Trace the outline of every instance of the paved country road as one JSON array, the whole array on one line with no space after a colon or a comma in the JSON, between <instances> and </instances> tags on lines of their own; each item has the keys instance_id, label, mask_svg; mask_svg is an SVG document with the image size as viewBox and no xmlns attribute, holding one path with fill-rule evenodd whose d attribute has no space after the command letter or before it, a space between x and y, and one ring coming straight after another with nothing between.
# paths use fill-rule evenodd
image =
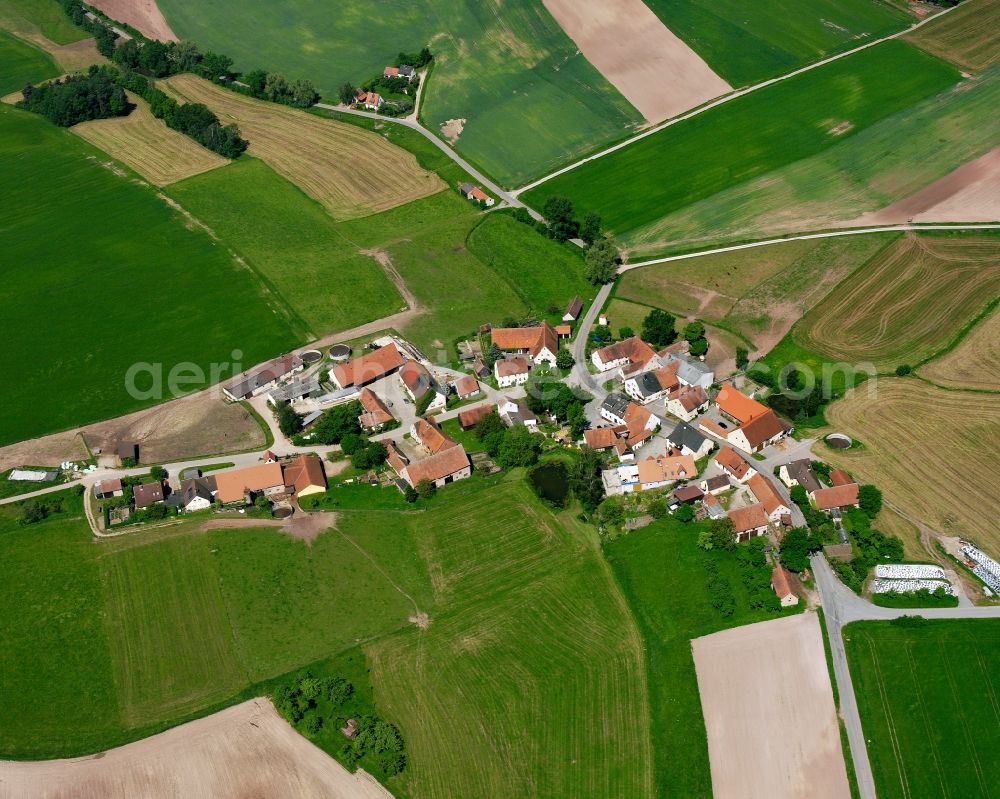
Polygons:
<instances>
[{"instance_id":1,"label":"paved country road","mask_svg":"<svg viewBox=\"0 0 1000 799\"><path fill-rule=\"evenodd\" d=\"M874 781L842 636L842 627L852 622L863 620L889 620L906 615L919 615L929 619L973 619L1000 618L1000 607L972 607L909 609L895 609L878 607L859 597L839 581L825 557L815 554L810 561L824 611L825 621L830 642L835 676L840 699L840 710L843 717L856 774L861 799L876 799Z\"/></svg>"}]
</instances>

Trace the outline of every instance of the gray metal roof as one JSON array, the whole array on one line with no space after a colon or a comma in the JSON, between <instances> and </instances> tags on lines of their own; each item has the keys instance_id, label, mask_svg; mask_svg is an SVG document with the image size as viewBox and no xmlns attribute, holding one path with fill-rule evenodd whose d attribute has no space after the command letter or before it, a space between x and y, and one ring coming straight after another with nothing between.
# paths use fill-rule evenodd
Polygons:
<instances>
[{"instance_id":1,"label":"gray metal roof","mask_svg":"<svg viewBox=\"0 0 1000 799\"><path fill-rule=\"evenodd\" d=\"M315 376L311 376L304 379L297 378L288 384L277 388L269 395L276 401L289 401L298 399L310 395L319 391L320 387L319 380Z\"/></svg>"}]
</instances>

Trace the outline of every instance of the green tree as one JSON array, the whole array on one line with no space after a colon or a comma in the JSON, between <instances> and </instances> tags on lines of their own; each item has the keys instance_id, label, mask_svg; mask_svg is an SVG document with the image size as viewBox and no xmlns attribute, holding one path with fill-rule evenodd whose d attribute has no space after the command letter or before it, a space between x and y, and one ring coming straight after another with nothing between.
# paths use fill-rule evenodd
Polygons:
<instances>
[{"instance_id":1,"label":"green tree","mask_svg":"<svg viewBox=\"0 0 1000 799\"><path fill-rule=\"evenodd\" d=\"M153 466L150 470L150 476L156 480L163 481L167 479L168 475L168 470L161 466Z\"/></svg>"},{"instance_id":2,"label":"green tree","mask_svg":"<svg viewBox=\"0 0 1000 799\"><path fill-rule=\"evenodd\" d=\"M347 105L352 105L356 96L356 89L351 83L345 82L340 87L338 91L338 96L342 104Z\"/></svg>"},{"instance_id":3,"label":"green tree","mask_svg":"<svg viewBox=\"0 0 1000 799\"><path fill-rule=\"evenodd\" d=\"M619 527L623 525L625 521L625 509L622 500L618 497L607 497L600 505L598 509L598 514L601 520L606 526L615 527Z\"/></svg>"},{"instance_id":4,"label":"green tree","mask_svg":"<svg viewBox=\"0 0 1000 799\"><path fill-rule=\"evenodd\" d=\"M431 498L436 494L437 488L433 482L427 479L423 479L416 484L416 492L420 498L426 500Z\"/></svg>"},{"instance_id":5,"label":"green tree","mask_svg":"<svg viewBox=\"0 0 1000 799\"><path fill-rule=\"evenodd\" d=\"M799 573L809 567L809 555L820 548L820 542L812 536L808 528L798 527L788 531L783 538L780 547L780 558L783 565L791 571Z\"/></svg>"},{"instance_id":6,"label":"green tree","mask_svg":"<svg viewBox=\"0 0 1000 799\"><path fill-rule=\"evenodd\" d=\"M266 78L264 90L264 96L271 101L279 101L289 94L290 88L287 78L283 75L279 73L269 73Z\"/></svg>"},{"instance_id":7,"label":"green tree","mask_svg":"<svg viewBox=\"0 0 1000 799\"><path fill-rule=\"evenodd\" d=\"M174 45L170 53L170 58L174 66L173 72L185 72L192 71L200 62L202 58L201 54L194 42L187 40L181 40Z\"/></svg>"},{"instance_id":8,"label":"green tree","mask_svg":"<svg viewBox=\"0 0 1000 799\"><path fill-rule=\"evenodd\" d=\"M544 217L548 220L550 236L559 241L565 241L578 235L579 226L574 217L574 210L572 202L567 198L559 196L550 196L544 203L542 211Z\"/></svg>"},{"instance_id":9,"label":"green tree","mask_svg":"<svg viewBox=\"0 0 1000 799\"><path fill-rule=\"evenodd\" d=\"M745 370L749 363L749 353L746 347L737 346L735 355L736 361L736 368L739 370Z\"/></svg>"},{"instance_id":10,"label":"green tree","mask_svg":"<svg viewBox=\"0 0 1000 799\"><path fill-rule=\"evenodd\" d=\"M624 326L619 329L619 339L624 340L633 337L635 333L633 328L628 326Z\"/></svg>"},{"instance_id":11,"label":"green tree","mask_svg":"<svg viewBox=\"0 0 1000 799\"><path fill-rule=\"evenodd\" d=\"M659 498L650 502L646 507L647 513L655 519L659 519L665 517L669 511L667 504L664 499Z\"/></svg>"},{"instance_id":12,"label":"green tree","mask_svg":"<svg viewBox=\"0 0 1000 799\"><path fill-rule=\"evenodd\" d=\"M564 370L570 369L575 365L575 360L571 352L567 348L563 347L558 351L556 358L556 364L558 368Z\"/></svg>"},{"instance_id":13,"label":"green tree","mask_svg":"<svg viewBox=\"0 0 1000 799\"><path fill-rule=\"evenodd\" d=\"M48 516L48 509L44 504L34 500L28 500L21 505L20 524L25 526L43 521Z\"/></svg>"},{"instance_id":14,"label":"green tree","mask_svg":"<svg viewBox=\"0 0 1000 799\"><path fill-rule=\"evenodd\" d=\"M340 443L346 435L360 432L360 425L357 417L362 413L363 409L360 403L355 401L327 409L312 428L313 440L318 443L327 445Z\"/></svg>"},{"instance_id":15,"label":"green tree","mask_svg":"<svg viewBox=\"0 0 1000 799\"><path fill-rule=\"evenodd\" d=\"M311 81L305 79L301 79L293 82L290 87L290 98L291 105L301 108L306 108L315 104L319 99L319 95Z\"/></svg>"},{"instance_id":16,"label":"green tree","mask_svg":"<svg viewBox=\"0 0 1000 799\"><path fill-rule=\"evenodd\" d=\"M279 429L284 436L290 437L302 431L303 427L303 422L302 418L291 406L288 402L280 402L272 408L274 415L278 422Z\"/></svg>"},{"instance_id":17,"label":"green tree","mask_svg":"<svg viewBox=\"0 0 1000 799\"><path fill-rule=\"evenodd\" d=\"M473 429L474 434L478 440L485 441L491 436L497 433L502 433L506 432L506 426L500 417L496 410L492 410L477 421Z\"/></svg>"},{"instance_id":18,"label":"green tree","mask_svg":"<svg viewBox=\"0 0 1000 799\"><path fill-rule=\"evenodd\" d=\"M790 496L792 501L797 505L801 507L804 507L808 505L808 496L804 487L797 484L790 488Z\"/></svg>"},{"instance_id":19,"label":"green tree","mask_svg":"<svg viewBox=\"0 0 1000 799\"><path fill-rule=\"evenodd\" d=\"M270 513L271 509L271 505L268 497L263 494L259 494L255 500L255 508L260 511Z\"/></svg>"},{"instance_id":20,"label":"green tree","mask_svg":"<svg viewBox=\"0 0 1000 799\"><path fill-rule=\"evenodd\" d=\"M694 518L694 510L689 504L681 504L674 513L674 518L683 523L690 523Z\"/></svg>"},{"instance_id":21,"label":"green tree","mask_svg":"<svg viewBox=\"0 0 1000 799\"><path fill-rule=\"evenodd\" d=\"M584 447L570 469L569 484L574 495L588 513L593 513L600 504L604 497L604 489L601 472L602 464L600 454L588 447Z\"/></svg>"},{"instance_id":22,"label":"green tree","mask_svg":"<svg viewBox=\"0 0 1000 799\"><path fill-rule=\"evenodd\" d=\"M901 377L909 375L912 371L912 366L908 364L901 364L895 368L895 374Z\"/></svg>"},{"instance_id":23,"label":"green tree","mask_svg":"<svg viewBox=\"0 0 1000 799\"><path fill-rule=\"evenodd\" d=\"M404 499L408 503L412 503L416 502L419 497L418 492L414 488L407 484L403 490Z\"/></svg>"},{"instance_id":24,"label":"green tree","mask_svg":"<svg viewBox=\"0 0 1000 799\"><path fill-rule=\"evenodd\" d=\"M504 468L525 467L530 466L537 462L541 444L541 437L534 434L522 425L516 425L508 430L504 436L496 456L498 465Z\"/></svg>"},{"instance_id":25,"label":"green tree","mask_svg":"<svg viewBox=\"0 0 1000 799\"><path fill-rule=\"evenodd\" d=\"M672 315L660 309L652 309L643 320L641 338L654 346L659 347L667 346L676 340L675 319Z\"/></svg>"},{"instance_id":26,"label":"green tree","mask_svg":"<svg viewBox=\"0 0 1000 799\"><path fill-rule=\"evenodd\" d=\"M609 237L603 236L590 245L587 250L585 258L585 276L588 281L596 285L613 282L617 275L619 255L617 248Z\"/></svg>"},{"instance_id":27,"label":"green tree","mask_svg":"<svg viewBox=\"0 0 1000 799\"><path fill-rule=\"evenodd\" d=\"M711 523L710 529L713 546L714 549L733 550L736 548L736 534L733 522L727 517L723 517L718 519L714 519Z\"/></svg>"},{"instance_id":28,"label":"green tree","mask_svg":"<svg viewBox=\"0 0 1000 799\"><path fill-rule=\"evenodd\" d=\"M265 70L257 69L246 73L242 77L242 81L247 84L254 95L260 97L264 95L265 86L267 82L267 73Z\"/></svg>"},{"instance_id":29,"label":"green tree","mask_svg":"<svg viewBox=\"0 0 1000 799\"><path fill-rule=\"evenodd\" d=\"M589 245L593 244L601 235L602 223L601 217L596 212L588 212L585 216L582 224L580 228L580 238Z\"/></svg>"},{"instance_id":30,"label":"green tree","mask_svg":"<svg viewBox=\"0 0 1000 799\"><path fill-rule=\"evenodd\" d=\"M864 484L859 487L858 494L859 505L861 509L869 519L874 519L878 514L882 508L883 500L881 491L875 486L870 484Z\"/></svg>"}]
</instances>

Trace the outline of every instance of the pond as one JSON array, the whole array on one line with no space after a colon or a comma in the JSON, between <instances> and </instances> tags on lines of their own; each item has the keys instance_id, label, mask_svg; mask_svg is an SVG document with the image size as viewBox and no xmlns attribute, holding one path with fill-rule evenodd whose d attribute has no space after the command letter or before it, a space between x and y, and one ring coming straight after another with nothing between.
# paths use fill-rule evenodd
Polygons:
<instances>
[{"instance_id":1,"label":"pond","mask_svg":"<svg viewBox=\"0 0 1000 799\"><path fill-rule=\"evenodd\" d=\"M567 503L569 492L568 471L566 465L560 461L550 461L537 466L529 472L528 479L536 493L545 501L557 507L565 507Z\"/></svg>"}]
</instances>

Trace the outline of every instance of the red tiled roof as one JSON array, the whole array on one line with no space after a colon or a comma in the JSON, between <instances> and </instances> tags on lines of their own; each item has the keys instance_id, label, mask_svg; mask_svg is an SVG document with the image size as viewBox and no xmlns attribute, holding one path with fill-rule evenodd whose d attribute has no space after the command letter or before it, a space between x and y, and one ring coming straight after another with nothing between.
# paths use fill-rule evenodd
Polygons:
<instances>
[{"instance_id":1,"label":"red tiled roof","mask_svg":"<svg viewBox=\"0 0 1000 799\"><path fill-rule=\"evenodd\" d=\"M639 462L638 467L639 483L644 484L663 481L691 479L697 475L697 468L693 457L688 455L672 456L661 456L655 457L649 457Z\"/></svg>"},{"instance_id":2,"label":"red tiled roof","mask_svg":"<svg viewBox=\"0 0 1000 799\"><path fill-rule=\"evenodd\" d=\"M858 484L851 483L817 490L812 495L817 509L824 510L858 505Z\"/></svg>"},{"instance_id":3,"label":"red tiled roof","mask_svg":"<svg viewBox=\"0 0 1000 799\"><path fill-rule=\"evenodd\" d=\"M715 458L716 462L728 472L738 479L742 479L751 468L749 464L732 449L727 447L721 447Z\"/></svg>"},{"instance_id":4,"label":"red tiled roof","mask_svg":"<svg viewBox=\"0 0 1000 799\"><path fill-rule=\"evenodd\" d=\"M584 431L584 440L586 445L592 449L599 450L607 449L613 447L620 439L613 428L610 427L589 429Z\"/></svg>"},{"instance_id":5,"label":"red tiled roof","mask_svg":"<svg viewBox=\"0 0 1000 799\"><path fill-rule=\"evenodd\" d=\"M759 473L750 478L747 484L759 502L764 506L765 510L769 516L781 507L788 507L782 499L771 482Z\"/></svg>"},{"instance_id":6,"label":"red tiled roof","mask_svg":"<svg viewBox=\"0 0 1000 799\"><path fill-rule=\"evenodd\" d=\"M683 409L689 413L707 402L708 398L703 386L686 386L668 395L668 400L675 400L680 403Z\"/></svg>"},{"instance_id":7,"label":"red tiled roof","mask_svg":"<svg viewBox=\"0 0 1000 799\"><path fill-rule=\"evenodd\" d=\"M387 66L384 70L384 77L398 77L400 74L399 68L395 67Z\"/></svg>"},{"instance_id":8,"label":"red tiled roof","mask_svg":"<svg viewBox=\"0 0 1000 799\"><path fill-rule=\"evenodd\" d=\"M508 377L528 373L530 370L530 365L527 359L519 356L514 356L496 361L495 366L498 377Z\"/></svg>"},{"instance_id":9,"label":"red tiled roof","mask_svg":"<svg viewBox=\"0 0 1000 799\"><path fill-rule=\"evenodd\" d=\"M780 565L776 565L772 572L772 587L779 600L795 594L791 589L788 573L784 567Z\"/></svg>"},{"instance_id":10,"label":"red tiled roof","mask_svg":"<svg viewBox=\"0 0 1000 799\"><path fill-rule=\"evenodd\" d=\"M768 408L765 413L761 414L742 424L738 429L743 433L751 447L756 447L784 432L784 428L776 415Z\"/></svg>"},{"instance_id":11,"label":"red tiled roof","mask_svg":"<svg viewBox=\"0 0 1000 799\"><path fill-rule=\"evenodd\" d=\"M335 366L332 373L336 381L341 388L364 385L382 377L403 366L405 361L396 346L392 344L388 344L371 353L361 356L341 365Z\"/></svg>"},{"instance_id":12,"label":"red tiled roof","mask_svg":"<svg viewBox=\"0 0 1000 799\"><path fill-rule=\"evenodd\" d=\"M458 416L460 426L463 430L467 430L475 426L478 421L492 411L493 407L489 402L460 412Z\"/></svg>"},{"instance_id":13,"label":"red tiled roof","mask_svg":"<svg viewBox=\"0 0 1000 799\"><path fill-rule=\"evenodd\" d=\"M365 387L361 392L359 399L366 412L359 415L359 424L366 429L378 427L392 420L394 417L376 393Z\"/></svg>"},{"instance_id":14,"label":"red tiled roof","mask_svg":"<svg viewBox=\"0 0 1000 799\"><path fill-rule=\"evenodd\" d=\"M418 418L414 424L416 436L420 443L429 450L432 454L437 453L445 449L457 446L456 442L451 439L434 423L422 418Z\"/></svg>"},{"instance_id":15,"label":"red tiled roof","mask_svg":"<svg viewBox=\"0 0 1000 799\"><path fill-rule=\"evenodd\" d=\"M847 485L855 482L845 470L837 468L830 470L829 475L830 480L833 486Z\"/></svg>"},{"instance_id":16,"label":"red tiled roof","mask_svg":"<svg viewBox=\"0 0 1000 799\"><path fill-rule=\"evenodd\" d=\"M425 459L410 464L406 468L406 476L411 485L415 486L423 480L435 481L456 473L467 467L469 463L468 457L462 445L455 445Z\"/></svg>"},{"instance_id":17,"label":"red tiled roof","mask_svg":"<svg viewBox=\"0 0 1000 799\"><path fill-rule=\"evenodd\" d=\"M554 354L558 353L558 337L554 328L545 320L540 326L519 328L494 328L491 332L492 343L502 350L526 350L532 357L536 357L544 347Z\"/></svg>"},{"instance_id":18,"label":"red tiled roof","mask_svg":"<svg viewBox=\"0 0 1000 799\"><path fill-rule=\"evenodd\" d=\"M489 197L480 187L476 186L469 192L469 196L473 199L479 201L486 201L490 199Z\"/></svg>"},{"instance_id":19,"label":"red tiled roof","mask_svg":"<svg viewBox=\"0 0 1000 799\"><path fill-rule=\"evenodd\" d=\"M164 497L162 483L158 481L153 483L137 485L133 487L133 495L134 503L137 508L143 508L158 502L163 501Z\"/></svg>"},{"instance_id":20,"label":"red tiled roof","mask_svg":"<svg viewBox=\"0 0 1000 799\"><path fill-rule=\"evenodd\" d=\"M736 533L744 533L762 527L768 526L769 522L763 505L758 504L748 506L728 511L727 515L732 520Z\"/></svg>"},{"instance_id":21,"label":"red tiled roof","mask_svg":"<svg viewBox=\"0 0 1000 799\"><path fill-rule=\"evenodd\" d=\"M470 375L465 375L457 380L455 384L456 393L461 399L472 395L481 390L480 384L476 378Z\"/></svg>"},{"instance_id":22,"label":"red tiled roof","mask_svg":"<svg viewBox=\"0 0 1000 799\"><path fill-rule=\"evenodd\" d=\"M319 457L303 454L284 467L284 483L289 486L293 486L297 493L314 486L326 489L326 480L322 463Z\"/></svg>"},{"instance_id":23,"label":"red tiled roof","mask_svg":"<svg viewBox=\"0 0 1000 799\"><path fill-rule=\"evenodd\" d=\"M570 336L572 333L572 326L566 323L555 326L555 330L558 336Z\"/></svg>"},{"instance_id":24,"label":"red tiled roof","mask_svg":"<svg viewBox=\"0 0 1000 799\"><path fill-rule=\"evenodd\" d=\"M608 363L626 358L631 366L641 366L649 362L656 354L654 350L637 336L632 337L597 350L598 359L603 363Z\"/></svg>"},{"instance_id":25,"label":"red tiled roof","mask_svg":"<svg viewBox=\"0 0 1000 799\"><path fill-rule=\"evenodd\" d=\"M743 425L756 417L769 412L768 408L762 404L741 393L731 386L725 385L720 390L715 400L720 409L727 415L735 419Z\"/></svg>"},{"instance_id":26,"label":"red tiled roof","mask_svg":"<svg viewBox=\"0 0 1000 799\"><path fill-rule=\"evenodd\" d=\"M223 503L242 501L246 490L254 492L283 485L284 481L281 465L277 463L267 463L216 474L217 499Z\"/></svg>"}]
</instances>

